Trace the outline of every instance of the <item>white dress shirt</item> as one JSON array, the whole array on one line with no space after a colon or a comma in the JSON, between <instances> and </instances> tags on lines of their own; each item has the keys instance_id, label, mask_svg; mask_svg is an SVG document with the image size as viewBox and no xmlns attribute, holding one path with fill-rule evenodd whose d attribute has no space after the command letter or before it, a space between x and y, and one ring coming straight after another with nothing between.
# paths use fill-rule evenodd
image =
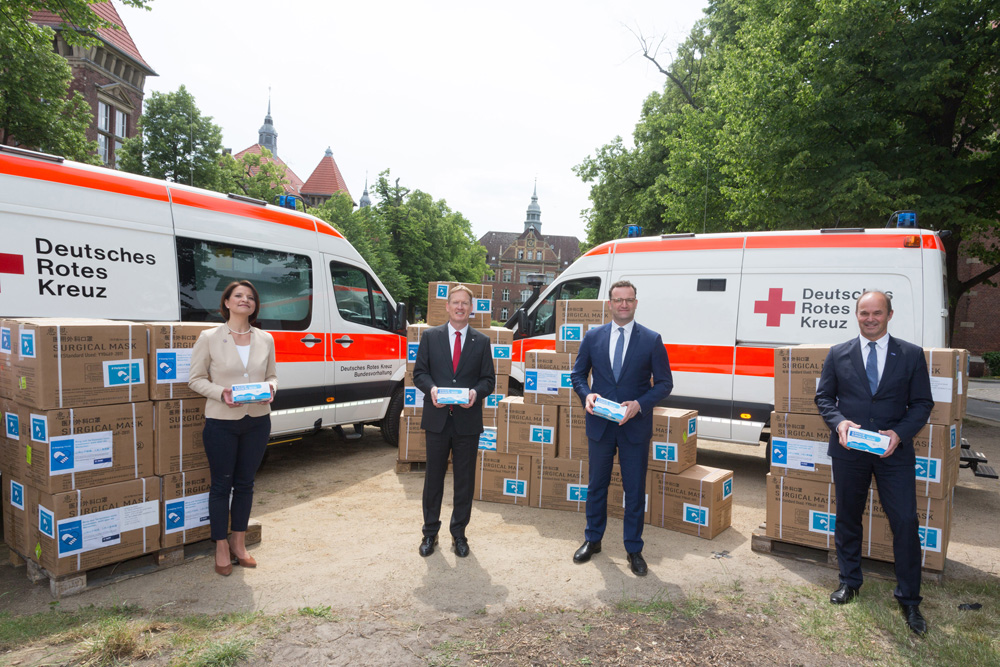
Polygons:
<instances>
[{"instance_id":1,"label":"white dress shirt","mask_svg":"<svg viewBox=\"0 0 1000 667\"><path fill-rule=\"evenodd\" d=\"M889 336L886 332L879 340L875 341L876 346L878 377L880 383L886 363ZM859 334L861 347L863 366L867 368L868 357L871 350L869 346L870 340Z\"/></svg>"}]
</instances>

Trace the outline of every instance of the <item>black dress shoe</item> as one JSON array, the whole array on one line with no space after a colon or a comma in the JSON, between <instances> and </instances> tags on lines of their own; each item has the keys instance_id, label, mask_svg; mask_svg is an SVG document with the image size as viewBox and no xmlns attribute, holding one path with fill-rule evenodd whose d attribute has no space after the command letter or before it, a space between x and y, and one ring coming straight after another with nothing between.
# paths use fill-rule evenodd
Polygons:
<instances>
[{"instance_id":1,"label":"black dress shoe","mask_svg":"<svg viewBox=\"0 0 1000 667\"><path fill-rule=\"evenodd\" d=\"M859 593L859 589L850 586L846 584L841 584L839 588L830 595L830 602L833 604L842 605L851 602Z\"/></svg>"},{"instance_id":2,"label":"black dress shoe","mask_svg":"<svg viewBox=\"0 0 1000 667\"><path fill-rule=\"evenodd\" d=\"M641 552L627 553L627 559L629 563L631 571L638 576L646 576L648 571L647 564L642 555Z\"/></svg>"},{"instance_id":3,"label":"black dress shoe","mask_svg":"<svg viewBox=\"0 0 1000 667\"><path fill-rule=\"evenodd\" d=\"M602 551L601 541L585 541L581 547L574 553L573 560L576 563L584 563L590 560L591 556Z\"/></svg>"},{"instance_id":4,"label":"black dress shoe","mask_svg":"<svg viewBox=\"0 0 1000 667\"><path fill-rule=\"evenodd\" d=\"M909 605L900 603L901 610L906 620L907 625L911 631L920 636L924 635L927 631L927 624L919 609L919 605Z\"/></svg>"},{"instance_id":5,"label":"black dress shoe","mask_svg":"<svg viewBox=\"0 0 1000 667\"><path fill-rule=\"evenodd\" d=\"M437 542L437 536L425 536L422 540L419 549L420 556L427 557L434 553L434 547Z\"/></svg>"},{"instance_id":6,"label":"black dress shoe","mask_svg":"<svg viewBox=\"0 0 1000 667\"><path fill-rule=\"evenodd\" d=\"M464 537L454 537L454 549L457 556L463 558L467 557L469 555L470 551L467 539Z\"/></svg>"}]
</instances>

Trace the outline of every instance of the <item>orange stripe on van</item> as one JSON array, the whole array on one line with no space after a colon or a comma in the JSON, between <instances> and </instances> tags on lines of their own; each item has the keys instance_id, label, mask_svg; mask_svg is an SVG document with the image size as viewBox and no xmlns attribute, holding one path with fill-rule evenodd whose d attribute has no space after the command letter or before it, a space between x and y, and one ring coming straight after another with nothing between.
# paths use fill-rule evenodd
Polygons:
<instances>
[{"instance_id":1,"label":"orange stripe on van","mask_svg":"<svg viewBox=\"0 0 1000 667\"><path fill-rule=\"evenodd\" d=\"M923 243L923 247L926 249L937 249L943 252L947 251L946 250L944 245L940 238L935 234L922 235Z\"/></svg>"},{"instance_id":2,"label":"orange stripe on van","mask_svg":"<svg viewBox=\"0 0 1000 667\"><path fill-rule=\"evenodd\" d=\"M664 344L668 354L671 371L700 373L731 374L733 367L733 346L687 345Z\"/></svg>"},{"instance_id":3,"label":"orange stripe on van","mask_svg":"<svg viewBox=\"0 0 1000 667\"><path fill-rule=\"evenodd\" d=\"M607 254L611 253L615 242L607 242L599 245L585 253L584 256L593 256Z\"/></svg>"},{"instance_id":4,"label":"orange stripe on van","mask_svg":"<svg viewBox=\"0 0 1000 667\"><path fill-rule=\"evenodd\" d=\"M555 350L555 339L536 339L528 338L514 341L512 348L512 360L519 363L523 362L527 352L535 350Z\"/></svg>"},{"instance_id":5,"label":"orange stripe on van","mask_svg":"<svg viewBox=\"0 0 1000 667\"><path fill-rule=\"evenodd\" d=\"M345 237L331 225L319 219L316 224L316 231L321 234L329 235L338 238L344 239Z\"/></svg>"},{"instance_id":6,"label":"orange stripe on van","mask_svg":"<svg viewBox=\"0 0 1000 667\"><path fill-rule=\"evenodd\" d=\"M270 331L275 344L276 362L283 363L302 362L321 363L324 359L324 347L322 343L315 344L311 347L307 347L300 339L312 337L322 340L324 334L320 332L310 332Z\"/></svg>"},{"instance_id":7,"label":"orange stripe on van","mask_svg":"<svg viewBox=\"0 0 1000 667\"><path fill-rule=\"evenodd\" d=\"M298 217L279 210L226 198L210 196L188 191L171 189L172 200L174 204L182 205L265 221L289 226L309 231L316 231L316 226L310 218L304 220Z\"/></svg>"},{"instance_id":8,"label":"orange stripe on van","mask_svg":"<svg viewBox=\"0 0 1000 667\"><path fill-rule=\"evenodd\" d=\"M119 176L112 170L103 170L99 172L73 168L65 165L38 161L29 158L0 154L0 173L21 177L104 191L166 202L167 192L165 185Z\"/></svg>"},{"instance_id":9,"label":"orange stripe on van","mask_svg":"<svg viewBox=\"0 0 1000 667\"><path fill-rule=\"evenodd\" d=\"M378 361L397 360L405 360L406 348L406 338L395 334L386 333L382 334L334 333L328 335L328 347L331 351L331 361L350 361L354 362L369 361L376 366ZM389 369L371 369L371 372L382 372L389 376L395 370L395 366ZM346 346L336 343L337 339L349 338L353 342ZM374 375L366 378L358 378L358 381L376 380L380 379Z\"/></svg>"},{"instance_id":10,"label":"orange stripe on van","mask_svg":"<svg viewBox=\"0 0 1000 667\"><path fill-rule=\"evenodd\" d=\"M626 253L686 250L718 250L743 249L743 238L736 237L718 238L693 238L678 238L652 239L629 242L620 242L614 250L616 254Z\"/></svg>"},{"instance_id":11,"label":"orange stripe on van","mask_svg":"<svg viewBox=\"0 0 1000 667\"><path fill-rule=\"evenodd\" d=\"M746 237L746 249L820 248L903 248L905 236L901 234L834 233L834 234L761 236L762 237Z\"/></svg>"}]
</instances>

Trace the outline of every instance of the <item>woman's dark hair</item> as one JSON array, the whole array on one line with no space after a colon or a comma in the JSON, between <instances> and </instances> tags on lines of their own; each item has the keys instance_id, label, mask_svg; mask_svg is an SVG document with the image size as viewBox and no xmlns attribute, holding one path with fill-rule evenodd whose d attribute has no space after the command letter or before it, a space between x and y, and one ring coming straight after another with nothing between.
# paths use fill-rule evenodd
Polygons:
<instances>
[{"instance_id":1,"label":"woman's dark hair","mask_svg":"<svg viewBox=\"0 0 1000 667\"><path fill-rule=\"evenodd\" d=\"M260 307L260 300L258 292L251 282L246 280L232 281L225 289L222 295L220 303L220 314L227 323L231 314L225 304L230 297L233 291L239 286L247 287L252 291L255 303L255 307L253 312L249 318L249 323L255 326Z\"/></svg>"}]
</instances>

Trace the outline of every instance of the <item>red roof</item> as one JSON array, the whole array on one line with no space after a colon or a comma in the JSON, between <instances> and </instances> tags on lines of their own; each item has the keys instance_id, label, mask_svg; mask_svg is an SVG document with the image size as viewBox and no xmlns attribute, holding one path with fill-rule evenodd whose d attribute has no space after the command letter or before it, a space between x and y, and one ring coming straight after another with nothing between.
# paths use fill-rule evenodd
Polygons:
<instances>
[{"instance_id":1,"label":"red roof","mask_svg":"<svg viewBox=\"0 0 1000 667\"><path fill-rule=\"evenodd\" d=\"M278 156L273 156L269 158L262 158L262 161L269 162L274 162L285 168L285 178L289 181L283 187L286 193L298 195L302 192L303 182ZM233 157L237 160L244 155L248 153L261 154L262 148L261 144L255 144L237 153ZM258 169L252 168L251 173L256 174Z\"/></svg>"},{"instance_id":2,"label":"red roof","mask_svg":"<svg viewBox=\"0 0 1000 667\"><path fill-rule=\"evenodd\" d=\"M342 192L350 196L346 183L332 155L325 155L303 185L301 190L302 194L327 196L331 196L338 192Z\"/></svg>"},{"instance_id":3,"label":"red roof","mask_svg":"<svg viewBox=\"0 0 1000 667\"><path fill-rule=\"evenodd\" d=\"M98 2L90 6L91 10L100 17L113 24L119 26L118 30L111 28L100 28L97 32L101 39L106 43L127 55L147 69L149 73L155 74L151 67L143 59L114 6L111 2ZM31 14L31 22L57 29L65 22L59 15L46 11L36 11Z\"/></svg>"}]
</instances>

